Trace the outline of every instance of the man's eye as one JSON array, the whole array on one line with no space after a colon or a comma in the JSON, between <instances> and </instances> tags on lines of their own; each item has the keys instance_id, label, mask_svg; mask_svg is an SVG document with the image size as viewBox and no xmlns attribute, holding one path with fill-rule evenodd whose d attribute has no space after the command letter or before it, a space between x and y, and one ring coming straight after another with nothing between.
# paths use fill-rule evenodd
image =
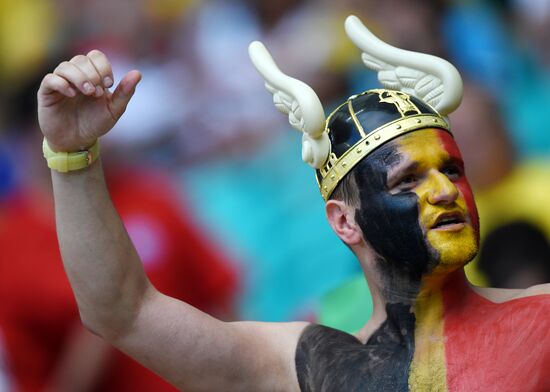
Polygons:
<instances>
[{"instance_id":1,"label":"man's eye","mask_svg":"<svg viewBox=\"0 0 550 392\"><path fill-rule=\"evenodd\" d=\"M416 176L410 175L404 177L400 180L399 184L406 184L404 185L410 184L416 182Z\"/></svg>"},{"instance_id":2,"label":"man's eye","mask_svg":"<svg viewBox=\"0 0 550 392\"><path fill-rule=\"evenodd\" d=\"M412 189L416 186L418 180L417 176L413 175L408 175L403 177L402 177L393 188L395 191L400 192L408 191Z\"/></svg>"},{"instance_id":3,"label":"man's eye","mask_svg":"<svg viewBox=\"0 0 550 392\"><path fill-rule=\"evenodd\" d=\"M463 172L462 168L457 165L449 165L451 166L447 166L442 169L442 173L446 175L449 179L457 179L461 177L463 173Z\"/></svg>"}]
</instances>

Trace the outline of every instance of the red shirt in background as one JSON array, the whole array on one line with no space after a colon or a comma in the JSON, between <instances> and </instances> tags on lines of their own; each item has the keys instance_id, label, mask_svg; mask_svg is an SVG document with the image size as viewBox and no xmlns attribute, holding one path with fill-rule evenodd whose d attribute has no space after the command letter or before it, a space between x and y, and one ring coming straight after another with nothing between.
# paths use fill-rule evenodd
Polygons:
<instances>
[{"instance_id":1,"label":"red shirt in background","mask_svg":"<svg viewBox=\"0 0 550 392\"><path fill-rule=\"evenodd\" d=\"M61 262L54 224L53 206L50 199L39 199L30 195L19 194L11 199L0 211L0 328L3 332L8 364L14 382L21 391L37 391L44 385L54 368L64 346L65 340L78 319L76 304ZM205 238L182 206L182 201L167 179L155 173L133 170L124 170L108 175L108 183L112 199L141 257L148 275L154 285L163 293L183 300L198 308L210 313L231 313L237 286L237 272L216 246ZM172 391L176 390L158 377L118 351L114 350L103 378L98 381L97 391Z\"/></svg>"}]
</instances>

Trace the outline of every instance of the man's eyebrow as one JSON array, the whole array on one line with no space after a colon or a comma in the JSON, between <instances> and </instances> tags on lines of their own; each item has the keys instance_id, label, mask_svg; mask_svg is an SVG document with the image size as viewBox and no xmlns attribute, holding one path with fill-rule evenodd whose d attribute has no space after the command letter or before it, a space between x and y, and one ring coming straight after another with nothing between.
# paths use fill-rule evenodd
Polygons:
<instances>
[{"instance_id":1,"label":"man's eyebrow","mask_svg":"<svg viewBox=\"0 0 550 392\"><path fill-rule=\"evenodd\" d=\"M450 156L444 160L443 163L444 165L455 164L453 165L458 165L463 167L464 165L463 159L462 159L459 157L454 156Z\"/></svg>"},{"instance_id":2,"label":"man's eyebrow","mask_svg":"<svg viewBox=\"0 0 550 392\"><path fill-rule=\"evenodd\" d=\"M413 172L419 168L419 162L415 161L402 161L389 168L387 176L387 183L389 184L391 181L404 174L409 174L407 173Z\"/></svg>"}]
</instances>

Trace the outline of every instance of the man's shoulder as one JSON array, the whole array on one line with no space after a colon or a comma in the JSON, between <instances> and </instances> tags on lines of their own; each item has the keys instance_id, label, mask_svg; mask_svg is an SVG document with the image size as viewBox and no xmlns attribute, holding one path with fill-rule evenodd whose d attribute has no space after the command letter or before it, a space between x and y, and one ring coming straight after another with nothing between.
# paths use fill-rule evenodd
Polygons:
<instances>
[{"instance_id":1,"label":"man's shoulder","mask_svg":"<svg viewBox=\"0 0 550 392\"><path fill-rule=\"evenodd\" d=\"M319 324L310 324L304 328L297 344L296 357L297 362L306 361L312 357L317 359L334 352L335 349L352 346L359 346L363 344L354 336L343 331Z\"/></svg>"},{"instance_id":2,"label":"man's shoulder","mask_svg":"<svg viewBox=\"0 0 550 392\"><path fill-rule=\"evenodd\" d=\"M477 294L494 303L501 304L524 298L529 298L535 301L539 301L543 303L548 303L550 307L550 283L546 283L533 286L523 289L509 289L486 287L471 287Z\"/></svg>"},{"instance_id":3,"label":"man's shoulder","mask_svg":"<svg viewBox=\"0 0 550 392\"><path fill-rule=\"evenodd\" d=\"M537 297L536 299L549 304L550 306L550 283L546 283L542 284L536 285L523 290L518 294L516 298Z\"/></svg>"}]
</instances>

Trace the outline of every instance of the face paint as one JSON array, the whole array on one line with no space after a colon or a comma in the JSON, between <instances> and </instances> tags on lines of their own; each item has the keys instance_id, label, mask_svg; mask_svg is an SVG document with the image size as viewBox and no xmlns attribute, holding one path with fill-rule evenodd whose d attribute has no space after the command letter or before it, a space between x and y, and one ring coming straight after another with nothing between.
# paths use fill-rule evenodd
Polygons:
<instances>
[{"instance_id":1,"label":"face paint","mask_svg":"<svg viewBox=\"0 0 550 392\"><path fill-rule=\"evenodd\" d=\"M366 159L360 162L354 170L355 177L359 193L360 207L356 210L355 219L362 230L364 238L374 249L380 257L378 264L387 287L411 290L410 296L415 297L419 287L403 287L402 281L413 282L420 282L421 276L436 265L431 256L418 221L419 208L417 197L414 193L405 193L397 195L393 195L388 192L386 184L389 170L400 162L402 158L396 143L390 142L377 150Z\"/></svg>"},{"instance_id":2,"label":"face paint","mask_svg":"<svg viewBox=\"0 0 550 392\"><path fill-rule=\"evenodd\" d=\"M478 223L477 212L470 187L465 177L462 159L459 151L450 134L440 130L431 130L427 129L409 134L399 139L399 149L404 157L404 162L414 162L416 165L412 174L415 178L409 189L417 195L419 207L419 221L430 248L434 249L439 255L437 268L435 272L443 270L448 272L463 266L477 253L478 245Z\"/></svg>"},{"instance_id":3,"label":"face paint","mask_svg":"<svg viewBox=\"0 0 550 392\"><path fill-rule=\"evenodd\" d=\"M462 266L477 253L477 215L470 188L464 176L460 155L450 135L443 130L427 129L407 134L385 145L359 164L355 172L361 204L356 213L356 219L363 232L365 239L383 259L379 264L390 285L397 283L396 278L405 274L412 281L420 281L421 276L433 271L452 270Z\"/></svg>"},{"instance_id":4,"label":"face paint","mask_svg":"<svg viewBox=\"0 0 550 392\"><path fill-rule=\"evenodd\" d=\"M472 190L466 177L463 175L454 183L464 198L470 216L470 220L473 228L477 235L479 235L479 218ZM439 138L443 145L443 148L448 152L450 159L457 161L462 162L462 157L458 147L451 135L445 132L439 132L438 134ZM464 170L462 170L463 174Z\"/></svg>"}]
</instances>

